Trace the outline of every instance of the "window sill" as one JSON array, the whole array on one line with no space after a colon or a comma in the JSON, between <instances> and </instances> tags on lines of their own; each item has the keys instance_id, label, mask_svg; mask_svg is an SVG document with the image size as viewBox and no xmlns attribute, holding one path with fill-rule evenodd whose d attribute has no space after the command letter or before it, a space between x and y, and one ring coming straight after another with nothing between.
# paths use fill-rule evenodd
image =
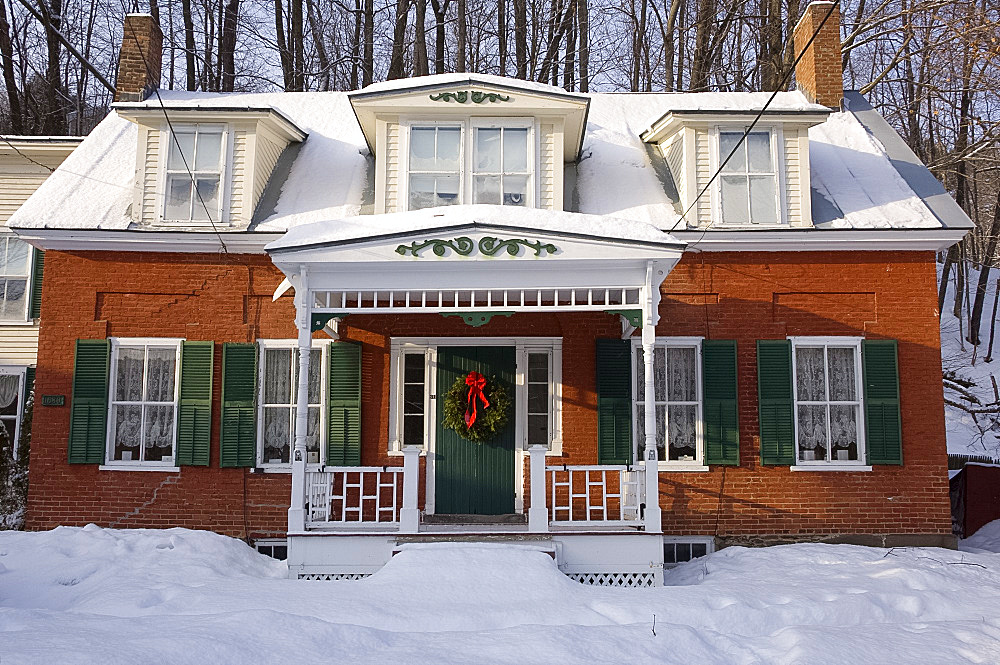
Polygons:
<instances>
[{"instance_id":1,"label":"window sill","mask_svg":"<svg viewBox=\"0 0 1000 665\"><path fill-rule=\"evenodd\" d=\"M0 320L0 326L17 326L22 327L35 325L35 319L26 319L24 320Z\"/></svg>"},{"instance_id":2,"label":"window sill","mask_svg":"<svg viewBox=\"0 0 1000 665\"><path fill-rule=\"evenodd\" d=\"M660 463L658 467L660 473L669 472L707 472L711 469L705 465L697 465L687 464L683 465L677 464L664 464Z\"/></svg>"},{"instance_id":3,"label":"window sill","mask_svg":"<svg viewBox=\"0 0 1000 665\"><path fill-rule=\"evenodd\" d=\"M292 473L292 464L283 465L261 465L251 468L251 473L276 474L288 474ZM319 472L323 471L323 466L318 464L306 464L306 472Z\"/></svg>"},{"instance_id":4,"label":"window sill","mask_svg":"<svg viewBox=\"0 0 1000 665\"><path fill-rule=\"evenodd\" d=\"M841 472L845 471L850 472L871 472L874 468L869 465L855 464L851 465L845 464L816 464L812 465L792 465L790 468L791 471L820 472L828 471L833 472Z\"/></svg>"},{"instance_id":5,"label":"window sill","mask_svg":"<svg viewBox=\"0 0 1000 665\"><path fill-rule=\"evenodd\" d=\"M97 468L102 471L126 471L161 472L178 473L182 470L177 466L164 466L142 465L137 464L135 465L101 465Z\"/></svg>"}]
</instances>

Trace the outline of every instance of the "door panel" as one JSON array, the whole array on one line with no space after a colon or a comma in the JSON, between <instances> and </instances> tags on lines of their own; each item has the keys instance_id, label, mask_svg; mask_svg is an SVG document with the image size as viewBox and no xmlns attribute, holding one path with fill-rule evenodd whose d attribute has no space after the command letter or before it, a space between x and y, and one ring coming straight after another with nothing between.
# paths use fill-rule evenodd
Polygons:
<instances>
[{"instance_id":1,"label":"door panel","mask_svg":"<svg viewBox=\"0 0 1000 665\"><path fill-rule=\"evenodd\" d=\"M442 427L445 396L455 381L472 370L481 373L490 381L495 377L504 384L509 395L513 398L515 381L515 349L511 347L439 347L437 354L437 418L435 476L435 512L441 514L468 514L491 515L514 513L515 414L513 407L506 428L491 441L476 443L465 439L455 432Z\"/></svg>"}]
</instances>

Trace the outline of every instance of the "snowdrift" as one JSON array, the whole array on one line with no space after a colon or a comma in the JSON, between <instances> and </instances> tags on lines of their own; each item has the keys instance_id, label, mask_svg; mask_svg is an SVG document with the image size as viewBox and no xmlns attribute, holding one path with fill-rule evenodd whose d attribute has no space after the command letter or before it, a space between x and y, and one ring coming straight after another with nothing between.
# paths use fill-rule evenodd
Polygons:
<instances>
[{"instance_id":1,"label":"snowdrift","mask_svg":"<svg viewBox=\"0 0 1000 665\"><path fill-rule=\"evenodd\" d=\"M389 663L671 663L815 665L872 662L935 664L1000 662L1000 555L929 549L880 549L838 545L794 545L762 549L730 548L667 572L665 587L647 589L596 588L580 585L561 575L549 555L523 546L467 544L407 546L378 574L358 582L288 581L284 564L263 557L241 542L214 534L179 529L120 531L89 526L38 533L0 532L0 657L3 663Z\"/></svg>"}]
</instances>

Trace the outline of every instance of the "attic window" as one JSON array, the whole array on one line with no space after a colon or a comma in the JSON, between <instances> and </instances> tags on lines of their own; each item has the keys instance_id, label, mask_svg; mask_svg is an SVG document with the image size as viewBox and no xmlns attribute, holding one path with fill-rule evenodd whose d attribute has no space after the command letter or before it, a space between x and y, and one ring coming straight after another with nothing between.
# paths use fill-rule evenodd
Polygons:
<instances>
[{"instance_id":1,"label":"attic window","mask_svg":"<svg viewBox=\"0 0 1000 665\"><path fill-rule=\"evenodd\" d=\"M219 222L221 218L221 204L223 151L225 132L223 127L215 125L191 125L187 126L176 126L169 138L167 150L163 220L171 222Z\"/></svg>"},{"instance_id":2,"label":"attic window","mask_svg":"<svg viewBox=\"0 0 1000 665\"><path fill-rule=\"evenodd\" d=\"M777 194L777 176L771 131L751 131L743 142L744 131L719 131L718 148L718 160L720 164L732 153L734 154L720 171L720 195L722 220L724 224L746 225L774 225L780 221Z\"/></svg>"}]
</instances>

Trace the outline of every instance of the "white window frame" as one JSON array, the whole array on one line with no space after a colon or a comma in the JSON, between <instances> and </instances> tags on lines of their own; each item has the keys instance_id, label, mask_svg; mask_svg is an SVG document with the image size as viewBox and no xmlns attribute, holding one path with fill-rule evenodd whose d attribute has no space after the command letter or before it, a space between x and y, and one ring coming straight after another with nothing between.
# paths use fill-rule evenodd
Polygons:
<instances>
[{"instance_id":1,"label":"white window frame","mask_svg":"<svg viewBox=\"0 0 1000 665\"><path fill-rule=\"evenodd\" d=\"M16 414L14 417L14 431L11 439L12 447L12 458L17 461L18 455L19 440L25 402L26 402L26 366L0 365L0 375L18 375L18 390L16 402ZM4 418L11 418L11 416L4 416Z\"/></svg>"},{"instance_id":2,"label":"white window frame","mask_svg":"<svg viewBox=\"0 0 1000 665\"><path fill-rule=\"evenodd\" d=\"M727 223L723 216L722 193L722 174L719 170L724 157L720 152L720 134L733 132L742 134L749 125L726 124L714 126L710 132L710 165L711 173L719 173L711 188L711 205L714 219L721 227L732 228L782 228L788 225L785 190L786 185L783 132L781 126L756 126L751 133L769 133L772 162L774 167L776 224L748 223Z\"/></svg>"},{"instance_id":3,"label":"white window frame","mask_svg":"<svg viewBox=\"0 0 1000 665\"><path fill-rule=\"evenodd\" d=\"M0 238L18 240L29 247L26 279L25 296L23 318L15 319L0 319L0 326L22 326L30 323L34 320L30 318L29 314L33 292L33 277L34 253L36 249L13 233L8 230L0 230ZM5 299L5 292L3 296Z\"/></svg>"},{"instance_id":4,"label":"white window frame","mask_svg":"<svg viewBox=\"0 0 1000 665\"><path fill-rule=\"evenodd\" d=\"M527 450L527 358L529 353L550 353L550 401L551 415L549 424L551 447L546 456L559 456L562 452L562 338L450 338L393 338L391 342L390 369L388 455L393 456L401 455L403 446L401 440L403 421L401 389L403 385L403 354L425 354L424 444L422 448L426 454L432 441L436 427L436 402L431 396L441 397L436 384L437 364L437 351L439 347L480 345L485 346L515 346L516 369L515 374L515 422L521 425L516 430L515 446L517 450Z\"/></svg>"},{"instance_id":5,"label":"white window frame","mask_svg":"<svg viewBox=\"0 0 1000 665\"><path fill-rule=\"evenodd\" d=\"M175 139L170 126L165 124L161 128L160 133L161 139L159 149L159 196L157 218L160 224L187 227L210 227L228 223L228 203L230 196L230 185L233 165L230 157L233 153L232 139L234 135L227 123L174 123L173 131L184 132L193 130L197 133L221 132L220 150L219 189L219 206L212 220L177 220L167 218L165 214L168 175L183 174L190 178L192 174L196 177L201 173L207 174L216 172L199 172L193 170L193 164L187 164L193 171L173 170L168 168L169 150ZM193 205L200 205L200 201L196 195Z\"/></svg>"},{"instance_id":6,"label":"white window frame","mask_svg":"<svg viewBox=\"0 0 1000 665\"><path fill-rule=\"evenodd\" d=\"M690 545L699 544L704 544L706 547L706 552L704 556L708 556L716 551L715 544L715 538L712 536L663 536L663 545L672 545L676 548L678 544L686 544ZM663 565L664 569L672 569L701 557L692 557L688 562L667 563L665 560ZM676 559L676 549L675 548L675 557Z\"/></svg>"},{"instance_id":7,"label":"white window frame","mask_svg":"<svg viewBox=\"0 0 1000 665\"><path fill-rule=\"evenodd\" d=\"M413 128L436 127L459 127L461 131L459 159L460 163L459 202L455 205L463 205L471 203L473 199L474 128L528 128L528 151L529 177L528 192L529 200L525 206L518 207L535 208L540 197L539 192L540 152L538 146L539 134L537 121L530 117L466 117L447 120L438 116L431 118L416 116L400 118L400 159L398 211L409 211L409 182L410 178L409 157L410 132Z\"/></svg>"},{"instance_id":8,"label":"white window frame","mask_svg":"<svg viewBox=\"0 0 1000 665\"><path fill-rule=\"evenodd\" d=\"M788 336L792 346L792 385L793 407L794 462L791 469L795 471L871 471L872 467L866 463L867 450L865 436L866 432L863 381L862 337L814 336ZM824 372L828 371L828 364L826 360L826 348L830 346L841 347L853 347L855 351L856 400L851 402L839 401L805 402L805 404L821 404L827 406L841 404L858 406L857 432L858 442L858 460L820 460L808 461L799 459L798 424L798 409L799 405L796 355L798 347L815 347L824 346ZM826 391L829 396L829 377L826 377ZM831 426L827 417L827 432L829 437Z\"/></svg>"},{"instance_id":9,"label":"white window frame","mask_svg":"<svg viewBox=\"0 0 1000 665\"><path fill-rule=\"evenodd\" d=\"M110 338L110 371L108 395L108 409L106 437L105 464L99 467L104 470L138 470L179 471L176 461L177 457L177 432L179 413L179 402L181 359L182 338ZM136 404L128 401L118 402L115 398L117 383L117 370L119 350L123 346L127 348L155 346L162 347L175 346L175 361L174 392L173 398L174 416L172 450L173 456L168 461L134 461L114 460L115 427L114 408L115 404ZM140 443L140 451L145 448ZM141 427L144 432L144 419ZM149 404L143 401L138 404Z\"/></svg>"},{"instance_id":10,"label":"white window frame","mask_svg":"<svg viewBox=\"0 0 1000 665\"><path fill-rule=\"evenodd\" d=\"M290 349L294 351L298 349L298 342L294 339L264 339L257 341L259 357L257 372L256 401L257 427L255 449L255 466L267 473L291 473L292 468L291 457L289 462L274 464L265 462L263 455L265 402L263 389L266 370L265 351L269 349ZM329 347L333 340L312 340L312 350L321 350L320 423L319 462L308 462L306 466L307 470L319 470L326 462L326 453L328 437L327 429L329 390ZM294 400L298 385L293 385L292 390ZM295 353L291 355L295 363Z\"/></svg>"},{"instance_id":11,"label":"white window frame","mask_svg":"<svg viewBox=\"0 0 1000 665\"><path fill-rule=\"evenodd\" d=\"M705 463L703 374L702 361L702 347L703 337L655 337L655 347L663 348L672 347L695 348L697 412L696 419L696 454L694 460L680 460L658 459L658 469L670 471L708 471L709 467ZM632 377L632 395L631 399L633 459L639 464L644 464L644 456L642 452L646 443L638 439L638 428L634 427L636 420L644 415L643 406L639 401L639 385L645 381L644 375L635 371L637 360L642 349L641 338L632 338L632 352L630 356L630 373ZM665 456L669 459L669 440L664 443ZM666 430L669 437L669 414L667 416ZM678 404L690 404L690 402L674 402Z\"/></svg>"}]
</instances>

